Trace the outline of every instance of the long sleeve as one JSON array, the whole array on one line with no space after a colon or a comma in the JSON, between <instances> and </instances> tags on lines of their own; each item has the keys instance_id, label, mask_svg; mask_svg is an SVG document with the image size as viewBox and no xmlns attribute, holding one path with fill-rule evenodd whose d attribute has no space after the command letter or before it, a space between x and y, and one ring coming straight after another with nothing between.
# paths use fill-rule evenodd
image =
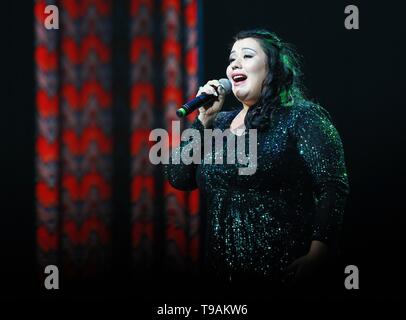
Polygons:
<instances>
[{"instance_id":1,"label":"long sleeve","mask_svg":"<svg viewBox=\"0 0 406 320\"><path fill-rule=\"evenodd\" d=\"M296 147L301 158L311 177L315 204L315 217L313 227L313 240L318 240L323 242L332 247L337 245L338 235L342 222L343 214L347 196L349 192L349 184L345 164L343 146L339 135L335 127L331 122L328 112L320 106L312 105L300 110L294 128L294 133L296 140Z\"/></svg>"},{"instance_id":2,"label":"long sleeve","mask_svg":"<svg viewBox=\"0 0 406 320\"><path fill-rule=\"evenodd\" d=\"M174 149L173 153L169 160L169 164L164 165L164 172L166 177L171 185L175 188L180 190L189 191L197 188L196 177L196 171L197 165L196 163L186 164L180 160L180 164L174 164L173 161L174 158L181 159L181 154L185 147L192 143L197 143L192 139L185 141L181 141L180 145ZM203 137L204 127L200 120L196 118L189 128L196 129L200 132L200 136Z\"/></svg>"}]
</instances>

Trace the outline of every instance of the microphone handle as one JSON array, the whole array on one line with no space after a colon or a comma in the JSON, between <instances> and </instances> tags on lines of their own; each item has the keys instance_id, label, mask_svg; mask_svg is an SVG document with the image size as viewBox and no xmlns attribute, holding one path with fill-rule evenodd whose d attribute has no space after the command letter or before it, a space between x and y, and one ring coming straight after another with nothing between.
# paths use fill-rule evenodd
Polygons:
<instances>
[{"instance_id":1,"label":"microphone handle","mask_svg":"<svg viewBox=\"0 0 406 320\"><path fill-rule=\"evenodd\" d=\"M180 117L184 117L200 107L209 103L211 103L215 101L216 100L216 96L212 95L202 94L187 103L186 103L180 108L176 111L177 116Z\"/></svg>"}]
</instances>

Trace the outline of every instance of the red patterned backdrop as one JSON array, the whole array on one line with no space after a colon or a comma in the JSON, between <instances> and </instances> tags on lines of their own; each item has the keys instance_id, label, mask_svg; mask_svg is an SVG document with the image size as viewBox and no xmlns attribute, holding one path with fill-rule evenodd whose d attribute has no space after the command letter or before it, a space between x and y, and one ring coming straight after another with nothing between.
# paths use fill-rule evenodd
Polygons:
<instances>
[{"instance_id":1,"label":"red patterned backdrop","mask_svg":"<svg viewBox=\"0 0 406 320\"><path fill-rule=\"evenodd\" d=\"M52 1L36 0L35 5L35 43L37 118L36 157L37 244L40 269L49 264L60 265L67 277L84 277L104 272L111 267L114 239L113 220L121 217L113 201L115 164L113 157L116 149L122 142L114 135L115 99L121 94L128 95L128 123L122 123L128 130L128 159L120 159L128 162L128 189L130 212L131 266L149 268L161 260L167 269L180 271L197 269L199 257L199 195L197 191L188 194L173 189L163 178L161 168L149 162L150 132L159 125L170 130L172 120L176 120L175 111L185 100L194 96L199 82L199 4L197 0L184 1L176 0L131 0L114 2L110 0L56 0ZM126 12L127 34L120 34L120 41L127 42L127 51L123 52L114 45L112 31L117 22L113 6L121 6L121 12ZM115 91L113 82L114 60L128 65L128 90ZM44 28L45 7L50 4L56 5L59 9L60 27L57 31Z\"/></svg>"}]
</instances>

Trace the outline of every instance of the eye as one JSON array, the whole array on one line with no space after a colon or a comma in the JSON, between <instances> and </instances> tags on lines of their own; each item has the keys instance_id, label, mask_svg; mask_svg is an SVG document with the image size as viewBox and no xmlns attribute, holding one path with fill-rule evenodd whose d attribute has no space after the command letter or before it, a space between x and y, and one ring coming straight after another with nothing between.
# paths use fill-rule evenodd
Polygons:
<instances>
[{"instance_id":1,"label":"eye","mask_svg":"<svg viewBox=\"0 0 406 320\"><path fill-rule=\"evenodd\" d=\"M233 58L229 58L229 63L231 63L236 59Z\"/></svg>"},{"instance_id":2,"label":"eye","mask_svg":"<svg viewBox=\"0 0 406 320\"><path fill-rule=\"evenodd\" d=\"M243 58L251 58L254 56L247 54L243 56L245 57Z\"/></svg>"}]
</instances>

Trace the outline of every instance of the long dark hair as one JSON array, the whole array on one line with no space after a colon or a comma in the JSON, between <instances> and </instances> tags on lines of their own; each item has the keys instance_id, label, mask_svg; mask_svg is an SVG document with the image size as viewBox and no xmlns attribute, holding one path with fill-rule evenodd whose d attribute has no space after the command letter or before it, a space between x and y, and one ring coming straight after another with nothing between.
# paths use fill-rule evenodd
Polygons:
<instances>
[{"instance_id":1,"label":"long dark hair","mask_svg":"<svg viewBox=\"0 0 406 320\"><path fill-rule=\"evenodd\" d=\"M247 38L253 38L258 40L268 59L268 74L264 81L263 86L262 93L257 103L250 107L245 118L245 125L247 129L255 128L261 131L269 127L271 114L272 110L278 107L287 108L304 99L303 87L302 83L301 58L291 44L283 42L275 33L262 29L254 29L239 32L234 38L235 41Z\"/></svg>"}]
</instances>

